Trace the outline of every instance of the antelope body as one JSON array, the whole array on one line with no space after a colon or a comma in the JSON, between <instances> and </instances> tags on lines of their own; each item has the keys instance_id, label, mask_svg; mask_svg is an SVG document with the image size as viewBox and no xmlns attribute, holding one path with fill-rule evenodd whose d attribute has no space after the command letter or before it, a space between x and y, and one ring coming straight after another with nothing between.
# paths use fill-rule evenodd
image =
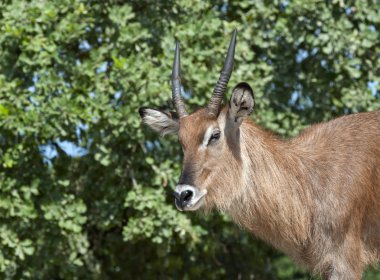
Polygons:
<instances>
[{"instance_id":1,"label":"antelope body","mask_svg":"<svg viewBox=\"0 0 380 280\"><path fill-rule=\"evenodd\" d=\"M173 74L173 101L178 115L142 107L140 113L145 123L162 134L177 133L184 152L182 173L175 191L177 208L182 211L216 208L229 214L235 222L246 228L257 236L284 252L298 263L321 275L326 279L360 279L366 266L380 261L380 111L343 116L332 121L311 126L298 136L288 140L283 140L264 130L247 117L254 109L253 91L247 83L240 83L235 87L229 104L221 109L220 104L232 70L236 33L235 29L231 42L224 67L208 106L188 115L180 96L179 47L177 43Z\"/></svg>"}]
</instances>

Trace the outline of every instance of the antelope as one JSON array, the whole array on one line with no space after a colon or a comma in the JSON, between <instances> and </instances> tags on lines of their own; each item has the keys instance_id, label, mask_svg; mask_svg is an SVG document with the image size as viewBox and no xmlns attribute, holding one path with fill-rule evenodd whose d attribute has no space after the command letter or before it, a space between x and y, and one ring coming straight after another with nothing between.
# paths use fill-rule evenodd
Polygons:
<instances>
[{"instance_id":1,"label":"antelope","mask_svg":"<svg viewBox=\"0 0 380 280\"><path fill-rule=\"evenodd\" d=\"M300 265L328 280L349 279L360 279L366 266L375 264L380 261L380 111L345 115L328 122L312 125L297 136L289 139L282 139L260 127L248 117L253 111L255 102L252 88L245 81L236 85L228 105L220 106L232 72L237 32L235 28L220 76L208 105L189 115L181 97L180 62L180 49L177 41L172 74L172 98L176 113L168 112L145 107L139 109L143 122L161 135L177 134L183 151L183 159L181 175L175 190L175 204L179 211L193 211L199 209L209 211L214 208L230 215L233 221L245 228L259 238L285 253Z\"/></svg>"}]
</instances>

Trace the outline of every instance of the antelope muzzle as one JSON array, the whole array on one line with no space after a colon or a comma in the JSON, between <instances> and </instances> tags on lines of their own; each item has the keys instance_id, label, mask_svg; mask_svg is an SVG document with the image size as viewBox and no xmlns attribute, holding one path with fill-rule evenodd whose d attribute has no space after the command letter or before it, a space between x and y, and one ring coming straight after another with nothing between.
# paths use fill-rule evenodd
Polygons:
<instances>
[{"instance_id":1,"label":"antelope muzzle","mask_svg":"<svg viewBox=\"0 0 380 280\"><path fill-rule=\"evenodd\" d=\"M175 199L175 203L178 210L183 211L194 211L201 207L203 203L204 198L208 191L204 190L200 190L199 188L189 185L177 185L174 193Z\"/></svg>"}]
</instances>

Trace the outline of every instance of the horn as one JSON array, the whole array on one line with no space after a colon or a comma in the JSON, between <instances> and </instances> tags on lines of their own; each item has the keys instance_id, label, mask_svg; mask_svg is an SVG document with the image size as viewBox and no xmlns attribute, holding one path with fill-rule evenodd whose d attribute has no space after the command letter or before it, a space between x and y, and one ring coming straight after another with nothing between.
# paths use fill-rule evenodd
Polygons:
<instances>
[{"instance_id":1,"label":"horn","mask_svg":"<svg viewBox=\"0 0 380 280\"><path fill-rule=\"evenodd\" d=\"M233 67L235 49L237 32L237 29L235 28L233 33L222 71L221 72L219 79L215 87L210 101L208 105L209 114L216 116L219 112L220 105L227 87L227 85L231 75Z\"/></svg>"},{"instance_id":2,"label":"horn","mask_svg":"<svg viewBox=\"0 0 380 280\"><path fill-rule=\"evenodd\" d=\"M179 42L177 42L176 45L175 53L175 57L173 65L172 76L172 101L176 111L179 117L180 118L184 117L188 115L186 111L186 109L181 97L181 91L180 70L180 57Z\"/></svg>"}]
</instances>

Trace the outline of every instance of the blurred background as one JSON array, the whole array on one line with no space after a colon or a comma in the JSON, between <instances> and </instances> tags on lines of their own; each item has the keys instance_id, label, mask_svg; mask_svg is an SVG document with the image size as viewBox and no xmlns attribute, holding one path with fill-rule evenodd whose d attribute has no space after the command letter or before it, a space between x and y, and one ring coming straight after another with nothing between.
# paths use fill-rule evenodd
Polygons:
<instances>
[{"instance_id":1,"label":"blurred background","mask_svg":"<svg viewBox=\"0 0 380 280\"><path fill-rule=\"evenodd\" d=\"M247 81L254 90L257 106L251 119L285 137L293 136L306 126L344 114L380 109L380 1L313 1L299 0L269 1L131 0L127 1L20 0L0 1L0 279L317 279L292 263L287 257L266 245L232 223L226 216L216 213L206 215L177 212L171 194L180 172L181 152L176 137L160 138L142 125L138 113L139 106L171 107L170 79L175 40L181 41L182 82L187 105L192 109L206 104L219 75L232 30L236 27L238 32L235 66L229 86L229 91L237 82ZM380 272L370 268L363 279L369 280L380 279Z\"/></svg>"}]
</instances>

